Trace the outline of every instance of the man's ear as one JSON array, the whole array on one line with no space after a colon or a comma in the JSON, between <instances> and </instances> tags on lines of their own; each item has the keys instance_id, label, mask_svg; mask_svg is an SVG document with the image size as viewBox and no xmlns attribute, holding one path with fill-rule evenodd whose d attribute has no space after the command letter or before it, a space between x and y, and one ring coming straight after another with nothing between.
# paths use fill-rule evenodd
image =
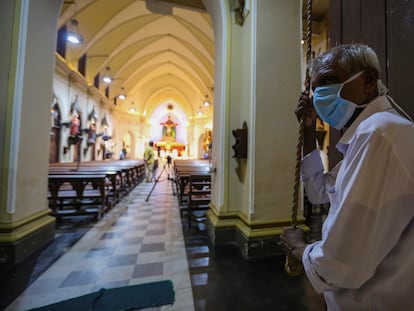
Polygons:
<instances>
[{"instance_id":1,"label":"man's ear","mask_svg":"<svg viewBox=\"0 0 414 311\"><path fill-rule=\"evenodd\" d=\"M367 92L371 92L372 90L376 90L377 86L377 81L379 77L378 72L374 70L370 69L368 69L364 71L365 84L365 88Z\"/></svg>"}]
</instances>

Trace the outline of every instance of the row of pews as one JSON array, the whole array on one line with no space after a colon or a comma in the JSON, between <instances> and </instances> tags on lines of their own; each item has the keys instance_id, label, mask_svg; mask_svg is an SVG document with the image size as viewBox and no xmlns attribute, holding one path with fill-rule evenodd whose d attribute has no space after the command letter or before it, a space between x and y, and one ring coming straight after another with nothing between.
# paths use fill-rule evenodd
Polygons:
<instances>
[{"instance_id":1,"label":"row of pews","mask_svg":"<svg viewBox=\"0 0 414 311\"><path fill-rule=\"evenodd\" d=\"M130 191L145 178L145 163L141 160L124 160L120 161L108 160L103 161L91 161L76 163L50 163L48 171L48 202L53 214L58 220L62 217L68 216L91 215L98 219L116 204Z\"/></svg>"},{"instance_id":2,"label":"row of pews","mask_svg":"<svg viewBox=\"0 0 414 311\"><path fill-rule=\"evenodd\" d=\"M186 216L188 221L188 225L191 226L192 220L200 221L204 219L205 212L208 210L211 199L211 175L209 172L209 162L206 160L174 160L174 178L179 206L181 215L182 218Z\"/></svg>"}]
</instances>

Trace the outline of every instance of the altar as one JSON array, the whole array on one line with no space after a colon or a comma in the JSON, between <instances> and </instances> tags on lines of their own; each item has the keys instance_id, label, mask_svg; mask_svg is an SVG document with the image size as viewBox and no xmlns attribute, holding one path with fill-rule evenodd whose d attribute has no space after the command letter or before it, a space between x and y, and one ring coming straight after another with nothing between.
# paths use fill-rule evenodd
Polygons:
<instances>
[{"instance_id":1,"label":"altar","mask_svg":"<svg viewBox=\"0 0 414 311\"><path fill-rule=\"evenodd\" d=\"M181 143L176 142L164 141L159 141L154 143L156 148L161 152L167 154L173 154L177 156L183 156L185 151L185 145Z\"/></svg>"},{"instance_id":2,"label":"altar","mask_svg":"<svg viewBox=\"0 0 414 311\"><path fill-rule=\"evenodd\" d=\"M173 121L170 114L165 122L161 122L162 128L162 137L160 141L154 141L155 146L161 155L167 154L171 154L175 156L182 156L186 148L184 144L176 141L176 127L178 124Z\"/></svg>"}]
</instances>

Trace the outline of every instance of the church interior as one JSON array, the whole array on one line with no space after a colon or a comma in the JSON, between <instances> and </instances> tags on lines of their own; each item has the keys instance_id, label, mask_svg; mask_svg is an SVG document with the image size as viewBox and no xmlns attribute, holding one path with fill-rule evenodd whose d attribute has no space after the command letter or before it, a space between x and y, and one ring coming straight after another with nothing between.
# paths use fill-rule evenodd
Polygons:
<instances>
[{"instance_id":1,"label":"church interior","mask_svg":"<svg viewBox=\"0 0 414 311\"><path fill-rule=\"evenodd\" d=\"M1 36L11 48L2 47L2 59L10 72L1 74L6 86L0 88L1 105L0 158L4 168L0 174L0 279L5 285L0 298L0 309L11 311L27 310L107 288L152 282L168 279L173 281L175 301L171 304L146 307L150 310L325 310L323 298L314 292L305 276L291 277L284 272L284 254L278 243L281 230L291 224L292 203L298 124L293 112L299 95L304 90L308 61L338 43L363 41L379 49L381 63L397 64L384 70L385 81L410 114L413 110L406 102L406 96L397 82L404 74L401 65L414 62L400 48L404 40L396 34L411 29L397 20L406 14L408 5L399 0L392 11L358 0L343 6L340 0L287 1L255 0L45 0L40 4L26 1L4 2L0 4L3 17L2 28L8 30ZM297 223L309 233L309 240L317 240L329 205L311 206L301 191L296 208L300 210ZM191 164L194 176L209 175L201 180L208 195L207 206L197 209L195 218L188 206L185 173ZM315 128L319 147L327 169L340 159L333 148L339 133L320 120ZM142 182L145 174L144 151L152 141L159 164L151 183ZM104 208L82 213L55 210L75 197L78 205L99 202ZM387 24L371 37L372 29L362 22L372 6L381 18L369 18L374 26ZM57 196L65 181L75 186L62 197ZM90 197L79 199L78 189L89 186Z\"/></svg>"}]
</instances>

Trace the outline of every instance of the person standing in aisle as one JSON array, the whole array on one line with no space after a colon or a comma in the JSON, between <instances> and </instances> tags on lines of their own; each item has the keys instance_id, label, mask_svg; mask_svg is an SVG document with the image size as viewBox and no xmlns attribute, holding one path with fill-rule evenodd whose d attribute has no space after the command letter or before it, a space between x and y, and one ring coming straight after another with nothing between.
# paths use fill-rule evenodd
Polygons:
<instances>
[{"instance_id":1,"label":"person standing in aisle","mask_svg":"<svg viewBox=\"0 0 414 311\"><path fill-rule=\"evenodd\" d=\"M153 147L153 143L154 142L150 141L148 146L145 150L144 154L144 158L146 173L146 182L148 182L148 183L152 182L153 177L153 173L155 158L155 152Z\"/></svg>"}]
</instances>

